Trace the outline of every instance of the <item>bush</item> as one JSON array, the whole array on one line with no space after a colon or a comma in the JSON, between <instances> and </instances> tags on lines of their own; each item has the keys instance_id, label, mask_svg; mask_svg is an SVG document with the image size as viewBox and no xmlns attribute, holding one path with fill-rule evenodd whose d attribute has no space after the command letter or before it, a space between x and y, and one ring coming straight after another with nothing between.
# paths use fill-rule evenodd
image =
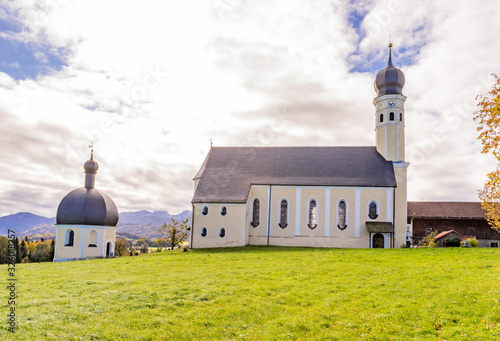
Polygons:
<instances>
[{"instance_id":1,"label":"bush","mask_svg":"<svg viewBox=\"0 0 500 341\"><path fill-rule=\"evenodd\" d=\"M399 247L402 248L409 248L409 246L405 243L406 244L403 244Z\"/></svg>"},{"instance_id":2,"label":"bush","mask_svg":"<svg viewBox=\"0 0 500 341\"><path fill-rule=\"evenodd\" d=\"M438 233L437 229L436 231L431 232L429 235L425 236L422 240L423 246L433 247L436 245L434 241L434 240ZM431 245L432 244L434 245Z\"/></svg>"},{"instance_id":3,"label":"bush","mask_svg":"<svg viewBox=\"0 0 500 341\"><path fill-rule=\"evenodd\" d=\"M455 238L451 239L452 238L448 238L444 240L443 245L445 247L460 247L461 243L461 240L459 238Z\"/></svg>"},{"instance_id":4,"label":"bush","mask_svg":"<svg viewBox=\"0 0 500 341\"><path fill-rule=\"evenodd\" d=\"M466 241L470 242L468 243L470 247L476 247L480 244L479 243L476 239L476 237L471 237L473 238L468 238ZM465 241L463 241L459 244L462 246L466 245L465 244Z\"/></svg>"}]
</instances>

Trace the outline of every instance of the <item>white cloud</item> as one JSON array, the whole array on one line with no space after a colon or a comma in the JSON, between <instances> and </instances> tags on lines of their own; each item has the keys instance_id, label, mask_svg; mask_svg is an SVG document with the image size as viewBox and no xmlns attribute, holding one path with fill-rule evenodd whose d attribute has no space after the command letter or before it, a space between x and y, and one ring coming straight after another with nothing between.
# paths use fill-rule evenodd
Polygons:
<instances>
[{"instance_id":1,"label":"white cloud","mask_svg":"<svg viewBox=\"0 0 500 341\"><path fill-rule=\"evenodd\" d=\"M55 0L44 6L34 1L1 2L11 17L15 13L22 29L20 33L2 32L12 40L48 47L53 55L64 52L66 67L34 80L18 81L0 72L1 143L7 147L0 150L2 174L15 170L0 179L0 186L8 190L1 193L0 215L26 210L52 217L62 196L83 182L82 164L88 157L88 145L92 140L96 146L96 160L101 164L96 185L114 199L121 211L146 209L167 210L176 213L190 207L193 185L191 180L204 159L211 137L216 145L373 145L373 82L376 72L367 73L349 72L353 65L373 65L387 58L387 44L390 31L394 45L394 64L401 65L401 60L413 60L413 65L403 68L407 82L404 92L407 96L407 155L410 162L409 200L476 200L476 189L482 186L484 175L495 166L491 158L481 155L472 118L475 94L487 91L488 75L498 69L499 46L495 38L500 24L494 1L487 1L478 6L466 1L367 1L346 3L338 1L248 1L230 0L166 2L151 1L71 1ZM354 7L367 13L358 36L347 17Z\"/></svg>"}]
</instances>

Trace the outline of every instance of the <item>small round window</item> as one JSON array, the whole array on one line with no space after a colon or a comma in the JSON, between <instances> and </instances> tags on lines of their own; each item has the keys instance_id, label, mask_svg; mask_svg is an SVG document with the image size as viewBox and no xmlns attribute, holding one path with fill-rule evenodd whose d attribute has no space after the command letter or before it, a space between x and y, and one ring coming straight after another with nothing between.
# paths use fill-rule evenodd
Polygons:
<instances>
[{"instance_id":1,"label":"small round window","mask_svg":"<svg viewBox=\"0 0 500 341\"><path fill-rule=\"evenodd\" d=\"M226 231L224 227L221 227L219 230L219 236L222 238L224 238L226 234Z\"/></svg>"},{"instance_id":2,"label":"small round window","mask_svg":"<svg viewBox=\"0 0 500 341\"><path fill-rule=\"evenodd\" d=\"M227 214L227 210L226 206L222 206L220 212L222 216L225 216Z\"/></svg>"},{"instance_id":3,"label":"small round window","mask_svg":"<svg viewBox=\"0 0 500 341\"><path fill-rule=\"evenodd\" d=\"M201 235L202 237L206 237L207 235L207 229L206 227L202 227L201 230Z\"/></svg>"},{"instance_id":4,"label":"small round window","mask_svg":"<svg viewBox=\"0 0 500 341\"><path fill-rule=\"evenodd\" d=\"M202 210L202 214L205 215L207 215L209 210L207 206L203 206Z\"/></svg>"}]
</instances>

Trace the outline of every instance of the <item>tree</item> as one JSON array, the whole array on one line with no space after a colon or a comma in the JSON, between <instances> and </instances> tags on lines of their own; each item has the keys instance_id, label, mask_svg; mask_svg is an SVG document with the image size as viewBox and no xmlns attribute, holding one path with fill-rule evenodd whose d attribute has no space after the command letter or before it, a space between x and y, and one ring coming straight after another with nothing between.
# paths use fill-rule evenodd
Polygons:
<instances>
[{"instance_id":1,"label":"tree","mask_svg":"<svg viewBox=\"0 0 500 341\"><path fill-rule=\"evenodd\" d=\"M128 242L126 239L122 238L117 238L115 244L115 256L127 256L129 255L128 248Z\"/></svg>"},{"instance_id":2,"label":"tree","mask_svg":"<svg viewBox=\"0 0 500 341\"><path fill-rule=\"evenodd\" d=\"M186 240L189 235L190 228L188 224L189 218L180 223L173 218L170 223L164 223L157 231L163 236L166 241L170 243L170 247L173 248L178 245L182 242Z\"/></svg>"},{"instance_id":3,"label":"tree","mask_svg":"<svg viewBox=\"0 0 500 341\"><path fill-rule=\"evenodd\" d=\"M480 132L478 138L481 142L483 146L482 153L486 154L491 152L498 162L496 170L487 174L487 180L482 190L477 193L482 203L482 206L486 213L486 219L491 227L500 231L500 136L500 75L493 74L495 81L493 86L487 94L477 96L479 110L475 112L474 120L480 124L476 130Z\"/></svg>"},{"instance_id":4,"label":"tree","mask_svg":"<svg viewBox=\"0 0 500 341\"><path fill-rule=\"evenodd\" d=\"M25 240L23 240L20 245L21 260L28 256L28 249L26 244L27 244Z\"/></svg>"},{"instance_id":5,"label":"tree","mask_svg":"<svg viewBox=\"0 0 500 341\"><path fill-rule=\"evenodd\" d=\"M50 246L49 262L50 260L51 262L54 258L55 254L55 240L52 240Z\"/></svg>"},{"instance_id":6,"label":"tree","mask_svg":"<svg viewBox=\"0 0 500 341\"><path fill-rule=\"evenodd\" d=\"M22 260L22 256L21 254L19 241L17 237L15 239L16 256L16 263L20 264Z\"/></svg>"},{"instance_id":7,"label":"tree","mask_svg":"<svg viewBox=\"0 0 500 341\"><path fill-rule=\"evenodd\" d=\"M162 247L164 242L163 238L158 237L156 241L157 247L156 252L160 252L162 251Z\"/></svg>"}]
</instances>

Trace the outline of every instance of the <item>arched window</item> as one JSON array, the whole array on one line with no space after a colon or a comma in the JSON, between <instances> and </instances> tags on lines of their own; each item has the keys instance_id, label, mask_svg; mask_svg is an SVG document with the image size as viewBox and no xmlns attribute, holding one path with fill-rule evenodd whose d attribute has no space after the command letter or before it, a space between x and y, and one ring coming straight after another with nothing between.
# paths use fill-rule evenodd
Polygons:
<instances>
[{"instance_id":1,"label":"arched window","mask_svg":"<svg viewBox=\"0 0 500 341\"><path fill-rule=\"evenodd\" d=\"M207 235L207 229L206 227L202 227L200 233L202 237L206 237Z\"/></svg>"},{"instance_id":2,"label":"arched window","mask_svg":"<svg viewBox=\"0 0 500 341\"><path fill-rule=\"evenodd\" d=\"M392 121L396 120L395 119L395 115L394 112L390 112L389 116L389 120Z\"/></svg>"},{"instance_id":3,"label":"arched window","mask_svg":"<svg viewBox=\"0 0 500 341\"><path fill-rule=\"evenodd\" d=\"M226 206L222 206L220 212L222 216L225 216L227 214L227 210Z\"/></svg>"},{"instance_id":4,"label":"arched window","mask_svg":"<svg viewBox=\"0 0 500 341\"><path fill-rule=\"evenodd\" d=\"M203 206L202 210L202 214L205 215L207 215L209 210L207 206Z\"/></svg>"},{"instance_id":5,"label":"arched window","mask_svg":"<svg viewBox=\"0 0 500 341\"><path fill-rule=\"evenodd\" d=\"M73 246L74 242L74 231L70 229L67 229L65 233L65 246Z\"/></svg>"},{"instance_id":6,"label":"arched window","mask_svg":"<svg viewBox=\"0 0 500 341\"><path fill-rule=\"evenodd\" d=\"M383 123L383 114L380 114L380 117L379 122L382 123Z\"/></svg>"},{"instance_id":7,"label":"arched window","mask_svg":"<svg viewBox=\"0 0 500 341\"><path fill-rule=\"evenodd\" d=\"M343 200L341 200L338 205L338 227L341 231L342 230L346 229L347 225L346 222L347 210L347 206L345 201Z\"/></svg>"},{"instance_id":8,"label":"arched window","mask_svg":"<svg viewBox=\"0 0 500 341\"><path fill-rule=\"evenodd\" d=\"M284 229L285 228L288 226L288 203L286 199L282 199L280 205L280 217L279 226Z\"/></svg>"},{"instance_id":9,"label":"arched window","mask_svg":"<svg viewBox=\"0 0 500 341\"><path fill-rule=\"evenodd\" d=\"M404 121L403 120L403 116L401 112L399 118L400 122Z\"/></svg>"},{"instance_id":10,"label":"arched window","mask_svg":"<svg viewBox=\"0 0 500 341\"><path fill-rule=\"evenodd\" d=\"M219 236L222 238L224 238L226 234L226 231L224 227L221 227L219 230Z\"/></svg>"},{"instance_id":11,"label":"arched window","mask_svg":"<svg viewBox=\"0 0 500 341\"><path fill-rule=\"evenodd\" d=\"M252 208L252 220L251 224L253 227L257 227L260 223L260 200L257 198L256 197L253 201Z\"/></svg>"},{"instance_id":12,"label":"arched window","mask_svg":"<svg viewBox=\"0 0 500 341\"><path fill-rule=\"evenodd\" d=\"M89 238L89 243L88 247L97 247L97 232L96 230L92 230L90 233Z\"/></svg>"},{"instance_id":13,"label":"arched window","mask_svg":"<svg viewBox=\"0 0 500 341\"><path fill-rule=\"evenodd\" d=\"M309 220L308 227L311 229L313 229L317 227L317 204L315 199L311 199L309 203Z\"/></svg>"},{"instance_id":14,"label":"arched window","mask_svg":"<svg viewBox=\"0 0 500 341\"><path fill-rule=\"evenodd\" d=\"M370 219L376 219L378 216L378 206L376 202L375 201L371 201L369 205L369 210L368 215Z\"/></svg>"}]
</instances>

